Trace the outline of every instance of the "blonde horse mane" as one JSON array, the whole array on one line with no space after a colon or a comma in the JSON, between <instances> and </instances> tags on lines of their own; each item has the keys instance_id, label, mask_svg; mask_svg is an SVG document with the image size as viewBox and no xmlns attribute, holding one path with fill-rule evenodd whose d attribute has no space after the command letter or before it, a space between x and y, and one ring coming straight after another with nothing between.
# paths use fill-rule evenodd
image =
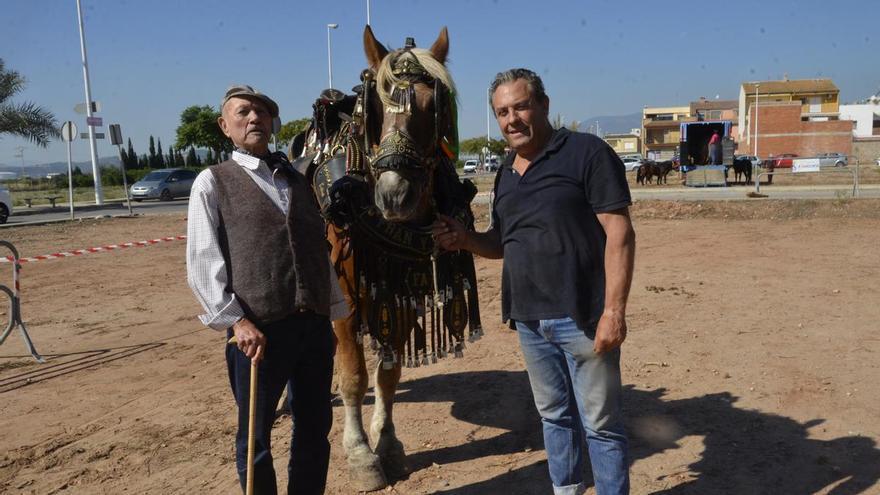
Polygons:
<instances>
[{"instance_id":1,"label":"blonde horse mane","mask_svg":"<svg viewBox=\"0 0 880 495\"><path fill-rule=\"evenodd\" d=\"M434 58L430 50L418 48L412 48L405 52L399 51L388 55L381 61L376 75L377 91L381 101L387 107L402 112L401 104L393 100L392 95L393 88L409 84L393 74L392 61L396 63L400 57L414 57L418 63L430 76L440 81L448 88L452 95L457 95L454 83L449 72L445 66Z\"/></svg>"}]
</instances>

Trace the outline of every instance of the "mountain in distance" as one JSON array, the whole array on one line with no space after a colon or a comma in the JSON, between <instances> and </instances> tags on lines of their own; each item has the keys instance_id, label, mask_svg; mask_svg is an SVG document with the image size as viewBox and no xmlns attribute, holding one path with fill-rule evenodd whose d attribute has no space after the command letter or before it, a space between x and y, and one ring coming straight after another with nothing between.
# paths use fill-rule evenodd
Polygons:
<instances>
[{"instance_id":1,"label":"mountain in distance","mask_svg":"<svg viewBox=\"0 0 880 495\"><path fill-rule=\"evenodd\" d=\"M48 174L55 173L67 174L67 161L58 161L49 163L29 165L24 166L0 163L0 172L4 172L10 174L15 174L14 177L20 176L23 168L25 175L33 178L44 177ZM110 166L120 168L120 160L118 156L104 156L98 158L98 163L99 167ZM92 168L91 159L81 161L72 161L72 169L79 167L83 174L92 175ZM207 150L197 148L196 152L200 159L204 160L207 155Z\"/></svg>"},{"instance_id":2,"label":"mountain in distance","mask_svg":"<svg viewBox=\"0 0 880 495\"><path fill-rule=\"evenodd\" d=\"M641 127L642 119L642 112L615 116L602 116L590 117L580 121L578 130L584 132L596 133L596 124L598 120L599 132L602 136L608 134L614 134L629 133L632 129Z\"/></svg>"},{"instance_id":3,"label":"mountain in distance","mask_svg":"<svg viewBox=\"0 0 880 495\"><path fill-rule=\"evenodd\" d=\"M55 173L67 174L68 169L67 162L54 162L42 164L20 166L4 164L0 164L0 172L13 173L20 177L23 169L26 175L33 178L43 177L48 174ZM98 158L99 167L110 166L120 168L120 161L118 156L105 156ZM83 174L92 175L92 169L91 160L84 161L72 161L72 169L79 167Z\"/></svg>"}]
</instances>

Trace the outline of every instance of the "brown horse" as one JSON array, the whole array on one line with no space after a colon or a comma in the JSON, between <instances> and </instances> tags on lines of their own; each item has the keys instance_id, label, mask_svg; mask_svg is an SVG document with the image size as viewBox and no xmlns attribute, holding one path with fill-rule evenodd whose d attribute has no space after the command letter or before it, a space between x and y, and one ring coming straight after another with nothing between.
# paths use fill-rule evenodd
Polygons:
<instances>
[{"instance_id":1,"label":"brown horse","mask_svg":"<svg viewBox=\"0 0 880 495\"><path fill-rule=\"evenodd\" d=\"M663 185L667 183L667 178L668 174L672 171L673 167L673 162L669 160L654 164L653 173L657 180L658 186L662 181Z\"/></svg>"},{"instance_id":2,"label":"brown horse","mask_svg":"<svg viewBox=\"0 0 880 495\"><path fill-rule=\"evenodd\" d=\"M654 169L656 165L655 161L650 160L646 160L637 168L637 183L641 185L646 185L652 183L652 178L654 174Z\"/></svg>"},{"instance_id":3,"label":"brown horse","mask_svg":"<svg viewBox=\"0 0 880 495\"><path fill-rule=\"evenodd\" d=\"M364 47L369 67L364 73L356 97L347 97L336 91L326 90L315 104L315 115L302 152L290 149L313 184L316 196L328 221L328 238L339 281L351 309L348 317L332 322L338 341L336 365L345 415L343 443L354 488L363 491L377 490L408 472L403 445L396 437L392 414L394 394L401 375L401 366L424 366L448 354L461 355L465 327L469 325L471 341L481 336L473 259L468 253L440 253L434 246L429 227L438 212L453 216L473 228L473 216L469 205L477 190L470 181L460 182L452 161L457 144L454 85L444 65L448 50L448 34L445 27L429 50L418 49L410 38L403 49L390 52L376 40L369 26L364 30ZM369 430L375 446L371 448L363 423L361 406L369 383L363 339L367 337L378 357L375 373L375 404Z\"/></svg>"}]
</instances>

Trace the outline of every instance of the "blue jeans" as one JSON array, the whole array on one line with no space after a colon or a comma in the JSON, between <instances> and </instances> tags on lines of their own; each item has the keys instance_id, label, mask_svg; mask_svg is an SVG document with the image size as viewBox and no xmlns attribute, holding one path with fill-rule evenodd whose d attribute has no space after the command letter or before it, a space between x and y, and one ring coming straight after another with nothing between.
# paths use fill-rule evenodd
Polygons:
<instances>
[{"instance_id":1,"label":"blue jeans","mask_svg":"<svg viewBox=\"0 0 880 495\"><path fill-rule=\"evenodd\" d=\"M593 352L593 340L569 318L547 320L515 322L525 360L536 407L542 419L543 434L551 481L556 495L580 494L584 490L582 476L584 464L583 443L585 439L589 454L597 495L629 494L628 446L622 420L621 401L620 349L599 356Z\"/></svg>"},{"instance_id":2,"label":"blue jeans","mask_svg":"<svg viewBox=\"0 0 880 495\"><path fill-rule=\"evenodd\" d=\"M280 321L260 327L267 340L264 358L258 366L258 375L255 425L254 494L273 495L277 493L276 479L271 452L271 432L275 417L275 408L286 385L290 384L291 392L289 396L293 424L288 471L287 493L301 495L324 494L329 463L330 447L328 437L332 422L331 385L333 366L333 340L331 327L327 317L308 312L295 314ZM244 491L247 471L248 412L250 388L250 359L234 345L226 345L226 356L231 386L238 408L238 428L236 438L236 463L241 485Z\"/></svg>"}]
</instances>

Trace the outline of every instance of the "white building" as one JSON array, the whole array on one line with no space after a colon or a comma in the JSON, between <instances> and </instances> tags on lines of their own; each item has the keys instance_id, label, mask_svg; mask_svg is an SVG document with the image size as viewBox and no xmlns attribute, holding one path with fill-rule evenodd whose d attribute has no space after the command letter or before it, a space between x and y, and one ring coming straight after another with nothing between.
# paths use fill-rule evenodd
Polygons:
<instances>
[{"instance_id":1,"label":"white building","mask_svg":"<svg viewBox=\"0 0 880 495\"><path fill-rule=\"evenodd\" d=\"M858 138L865 137L880 136L880 96L875 95L868 99L866 103L846 105L840 105L840 120L850 120L854 122L853 136Z\"/></svg>"}]
</instances>

